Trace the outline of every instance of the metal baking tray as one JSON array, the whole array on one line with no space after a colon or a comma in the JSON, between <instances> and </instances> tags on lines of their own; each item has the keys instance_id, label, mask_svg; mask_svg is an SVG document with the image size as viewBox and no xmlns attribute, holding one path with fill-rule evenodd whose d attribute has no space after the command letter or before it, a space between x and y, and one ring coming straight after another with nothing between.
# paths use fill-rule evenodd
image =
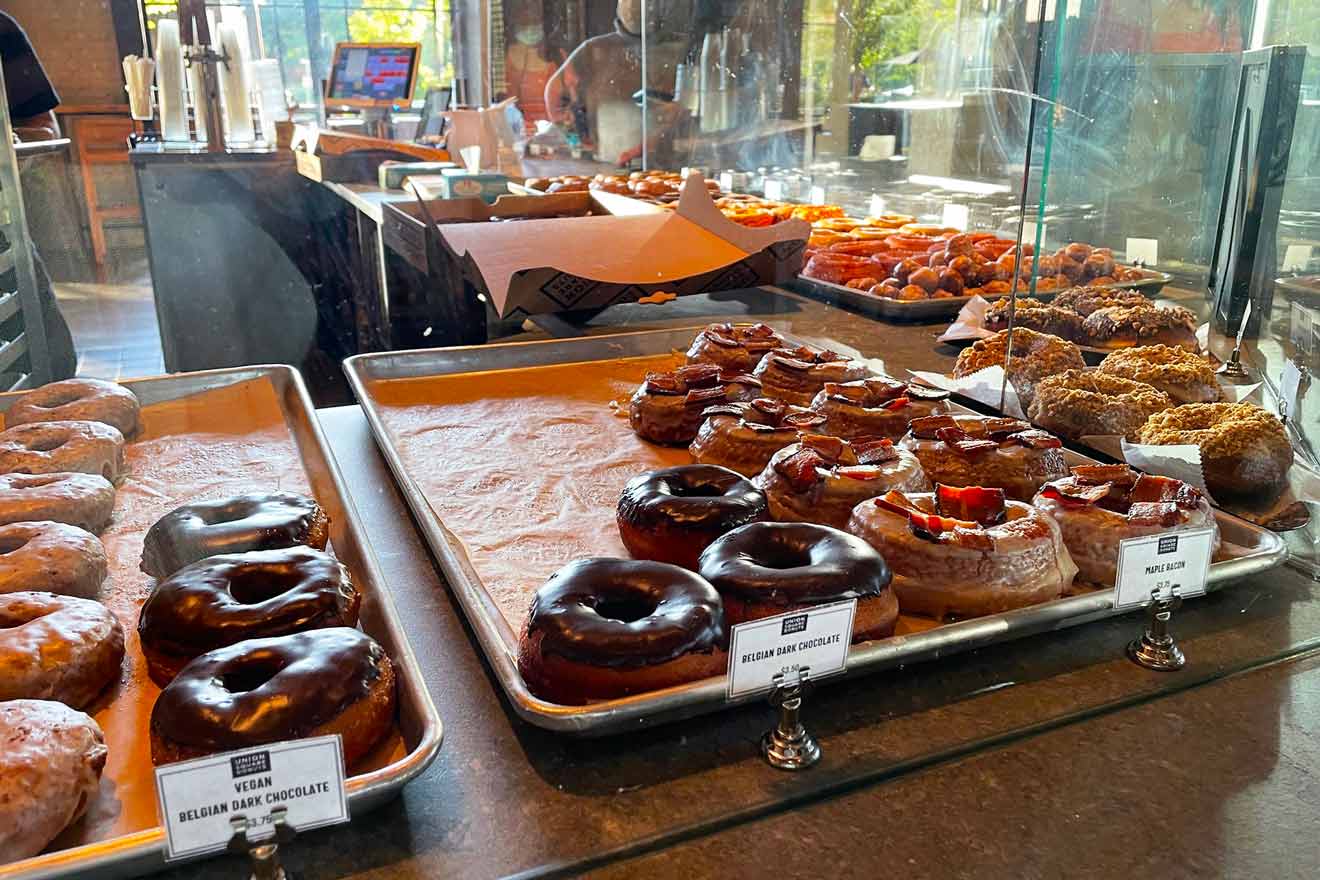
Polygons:
<instances>
[{"instance_id":1,"label":"metal baking tray","mask_svg":"<svg viewBox=\"0 0 1320 880\"><path fill-rule=\"evenodd\" d=\"M713 711L759 698L749 697L730 703L726 697L724 675L665 690L581 706L567 706L546 702L530 693L516 667L516 637L482 584L459 541L439 519L403 463L370 390L373 381L459 374L654 355L687 348L698 327L688 329L647 331L569 339L356 355L345 360L345 370L383 455L512 706L519 716L534 725L563 733L593 736L625 731ZM852 647L846 673L852 675L938 657L1047 630L1058 629L1114 615L1112 589L1066 598L1015 611L948 624L921 633L905 634ZM1245 548L1245 555L1211 565L1210 588L1268 570L1284 561L1287 550L1279 537L1231 515L1217 513L1224 540ZM1073 453L1073 464L1091 460Z\"/></svg>"},{"instance_id":2,"label":"metal baking tray","mask_svg":"<svg viewBox=\"0 0 1320 880\"><path fill-rule=\"evenodd\" d=\"M350 812L356 816L386 803L433 762L442 743L443 727L392 599L336 463L332 457L301 376L294 368L282 365L258 365L122 381L145 405L175 400L245 381L266 379L273 386L287 425L295 439L312 492L331 518L330 544L335 556L348 567L363 596L359 626L385 648L394 663L398 682L398 711L397 724L408 751L403 757L384 767L350 777L346 784ZM0 865L1 880L33 880L58 877L115 878L146 874L165 868L165 830L157 827ZM19 393L0 394L0 412L7 410Z\"/></svg>"},{"instance_id":3,"label":"metal baking tray","mask_svg":"<svg viewBox=\"0 0 1320 880\"><path fill-rule=\"evenodd\" d=\"M956 317L959 311L973 297L967 296L909 301L902 301L876 296L837 284L799 276L783 286L809 297L832 304L840 304L869 317L899 322L904 321L916 322ZM1173 276L1155 271L1154 276L1136 281L1093 286L1097 289L1136 289L1151 297L1173 280ZM1039 300L1048 301L1061 291L1042 291L1033 295ZM1019 295L1028 295L1028 290L1020 290ZM985 297L993 301L998 295Z\"/></svg>"}]
</instances>

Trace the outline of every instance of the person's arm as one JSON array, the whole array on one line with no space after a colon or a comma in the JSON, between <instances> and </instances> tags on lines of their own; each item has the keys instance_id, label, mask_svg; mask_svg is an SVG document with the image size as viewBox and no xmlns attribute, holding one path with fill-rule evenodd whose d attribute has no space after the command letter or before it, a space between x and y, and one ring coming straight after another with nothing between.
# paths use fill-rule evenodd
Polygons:
<instances>
[{"instance_id":1,"label":"person's arm","mask_svg":"<svg viewBox=\"0 0 1320 880\"><path fill-rule=\"evenodd\" d=\"M547 80L544 93L547 117L550 121L572 125L573 115L570 108L577 99L578 86L582 79L582 68L588 56L590 39L576 48Z\"/></svg>"},{"instance_id":2,"label":"person's arm","mask_svg":"<svg viewBox=\"0 0 1320 880\"><path fill-rule=\"evenodd\" d=\"M25 33L13 18L0 12L0 53L11 124L15 134L21 140L42 140L59 137L59 125L52 111L59 105L59 99Z\"/></svg>"}]
</instances>

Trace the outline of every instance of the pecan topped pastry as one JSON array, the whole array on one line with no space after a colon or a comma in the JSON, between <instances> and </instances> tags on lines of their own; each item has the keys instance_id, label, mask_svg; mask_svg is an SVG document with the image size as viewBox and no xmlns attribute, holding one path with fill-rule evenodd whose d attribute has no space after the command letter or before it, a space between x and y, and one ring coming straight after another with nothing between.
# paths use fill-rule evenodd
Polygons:
<instances>
[{"instance_id":1,"label":"pecan topped pastry","mask_svg":"<svg viewBox=\"0 0 1320 880\"><path fill-rule=\"evenodd\" d=\"M877 436L896 440L906 433L910 420L946 412L949 392L925 386L905 383L885 377L873 377L846 383L827 382L812 402L811 409L825 416L826 421L821 432L851 439L860 437Z\"/></svg>"},{"instance_id":2,"label":"pecan topped pastry","mask_svg":"<svg viewBox=\"0 0 1320 880\"><path fill-rule=\"evenodd\" d=\"M1029 501L1043 483L1068 475L1068 470L1061 451L1061 440L1019 419L966 416L934 416L913 420L909 432L899 444L915 453L931 482L955 487L972 486L1003 488L1010 498Z\"/></svg>"},{"instance_id":3,"label":"pecan topped pastry","mask_svg":"<svg viewBox=\"0 0 1320 880\"><path fill-rule=\"evenodd\" d=\"M691 364L666 373L650 372L630 400L629 419L634 432L646 440L667 445L680 445L690 443L700 429L704 409L715 404L751 400L760 393L760 381L748 375L729 373L712 364Z\"/></svg>"},{"instance_id":4,"label":"pecan topped pastry","mask_svg":"<svg viewBox=\"0 0 1320 880\"><path fill-rule=\"evenodd\" d=\"M1078 579L1099 586L1114 586L1119 546L1121 540L1169 531L1209 528L1215 529L1214 546L1218 550L1220 541L1217 523L1209 503L1201 492L1184 482L1171 478L1142 474L1123 464L1073 467L1071 476L1046 484L1036 496L1034 506L1054 519L1061 529L1063 539L1079 569Z\"/></svg>"},{"instance_id":5,"label":"pecan topped pastry","mask_svg":"<svg viewBox=\"0 0 1320 880\"><path fill-rule=\"evenodd\" d=\"M1098 368L1099 372L1145 383L1167 394L1176 403L1204 403L1220 401L1222 394L1214 369L1206 358L1185 349L1164 345L1151 345L1120 350L1107 355Z\"/></svg>"},{"instance_id":6,"label":"pecan topped pastry","mask_svg":"<svg viewBox=\"0 0 1320 880\"><path fill-rule=\"evenodd\" d=\"M1122 348L1160 344L1174 346L1197 352L1200 348L1196 338L1197 321L1194 314L1188 309L1178 306L1161 307L1148 302L1137 306L1108 306L1092 312L1084 321L1083 328L1087 343L1102 348Z\"/></svg>"},{"instance_id":7,"label":"pecan topped pastry","mask_svg":"<svg viewBox=\"0 0 1320 880\"><path fill-rule=\"evenodd\" d=\"M766 353L783 345L783 340L774 329L764 323L748 324L719 323L709 325L697 334L686 354L688 364L710 363L735 372L750 373L755 369Z\"/></svg>"},{"instance_id":8,"label":"pecan topped pastry","mask_svg":"<svg viewBox=\"0 0 1320 880\"><path fill-rule=\"evenodd\" d=\"M1084 369L1086 365L1080 350L1075 344L1056 336L1020 327L1013 331L1011 359L1008 350L1008 331L1000 331L992 336L979 340L959 353L953 374L958 379L995 365L1003 367L1008 358L1007 376L1024 408L1029 406L1034 396L1037 384L1045 378L1070 369Z\"/></svg>"},{"instance_id":9,"label":"pecan topped pastry","mask_svg":"<svg viewBox=\"0 0 1320 880\"><path fill-rule=\"evenodd\" d=\"M1151 305L1150 301L1141 292L1134 290L1117 290L1101 288L1076 287L1060 292L1053 301L1053 306L1074 312L1084 318L1101 308L1117 306L1124 307Z\"/></svg>"},{"instance_id":10,"label":"pecan topped pastry","mask_svg":"<svg viewBox=\"0 0 1320 880\"><path fill-rule=\"evenodd\" d=\"M777 452L754 483L765 492L772 518L779 521L811 522L843 529L855 505L891 490L922 491L930 486L916 457L885 438L868 438L849 441L826 435L804 433L800 441Z\"/></svg>"},{"instance_id":11,"label":"pecan topped pastry","mask_svg":"<svg viewBox=\"0 0 1320 880\"><path fill-rule=\"evenodd\" d=\"M799 432L807 430L821 432L825 417L808 409L788 405L782 401L759 397L751 402L717 405L707 408L702 415L705 419L689 449L697 462L723 466L749 477L758 475L777 451L797 440Z\"/></svg>"},{"instance_id":12,"label":"pecan topped pastry","mask_svg":"<svg viewBox=\"0 0 1320 880\"><path fill-rule=\"evenodd\" d=\"M1014 328L1023 328L1073 341L1082 341L1082 318L1074 312L1027 297L1018 297L1014 314ZM987 310L983 322L985 329L996 332L1007 329L1010 300L1005 298L999 300Z\"/></svg>"},{"instance_id":13,"label":"pecan topped pastry","mask_svg":"<svg viewBox=\"0 0 1320 880\"><path fill-rule=\"evenodd\" d=\"M864 363L832 351L816 349L808 346L801 346L791 349L776 349L765 356L753 374L762 380L764 394L796 405L807 406L827 382L843 383L865 378L871 373Z\"/></svg>"}]
</instances>

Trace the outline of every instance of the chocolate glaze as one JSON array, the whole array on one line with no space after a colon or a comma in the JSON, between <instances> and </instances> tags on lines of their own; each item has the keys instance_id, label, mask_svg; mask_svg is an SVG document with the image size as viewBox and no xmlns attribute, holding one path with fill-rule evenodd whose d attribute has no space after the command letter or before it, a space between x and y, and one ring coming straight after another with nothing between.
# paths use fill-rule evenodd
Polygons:
<instances>
[{"instance_id":1,"label":"chocolate glaze","mask_svg":"<svg viewBox=\"0 0 1320 880\"><path fill-rule=\"evenodd\" d=\"M318 628L356 625L361 598L346 569L330 555L307 546L214 556L189 565L157 584L141 609L138 628L143 643L161 652L188 657L247 639L280 635Z\"/></svg>"},{"instance_id":2,"label":"chocolate glaze","mask_svg":"<svg viewBox=\"0 0 1320 880\"><path fill-rule=\"evenodd\" d=\"M324 547L324 534L328 519L314 499L293 493L253 493L180 506L164 516L150 528L144 540L141 570L157 578L167 577L186 565L213 555L289 547L309 543Z\"/></svg>"},{"instance_id":3,"label":"chocolate glaze","mask_svg":"<svg viewBox=\"0 0 1320 880\"><path fill-rule=\"evenodd\" d=\"M754 523L731 531L710 545L701 556L700 573L722 594L728 593L751 602L774 604L822 603L877 596L887 589L891 579L891 573L883 558L865 541L838 529L809 523Z\"/></svg>"},{"instance_id":4,"label":"chocolate glaze","mask_svg":"<svg viewBox=\"0 0 1320 880\"><path fill-rule=\"evenodd\" d=\"M537 592L528 616L527 633L542 632L542 650L576 662L605 667L636 667L662 664L688 653L710 651L723 643L726 633L722 601L712 586L696 574L673 565L655 562L600 558L577 560L556 572ZM627 611L628 621L607 616L612 607Z\"/></svg>"},{"instance_id":5,"label":"chocolate glaze","mask_svg":"<svg viewBox=\"0 0 1320 880\"><path fill-rule=\"evenodd\" d=\"M656 470L631 479L626 485L618 503L618 518L642 529L669 527L702 531L709 530L725 531L767 516L766 496L749 481L734 471L714 465L694 464Z\"/></svg>"},{"instance_id":6,"label":"chocolate glaze","mask_svg":"<svg viewBox=\"0 0 1320 880\"><path fill-rule=\"evenodd\" d=\"M365 697L380 676L385 654L380 645L358 630L340 627L269 638L248 640L207 653L190 662L160 694L152 711L151 728L164 738L189 746L216 750L233 749L302 737L338 716L352 703Z\"/></svg>"}]
</instances>

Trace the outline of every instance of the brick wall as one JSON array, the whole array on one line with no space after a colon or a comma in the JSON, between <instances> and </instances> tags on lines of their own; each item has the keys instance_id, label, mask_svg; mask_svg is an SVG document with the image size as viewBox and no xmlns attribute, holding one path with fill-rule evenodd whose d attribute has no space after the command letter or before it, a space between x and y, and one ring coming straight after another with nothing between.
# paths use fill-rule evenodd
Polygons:
<instances>
[{"instance_id":1,"label":"brick wall","mask_svg":"<svg viewBox=\"0 0 1320 880\"><path fill-rule=\"evenodd\" d=\"M27 32L64 104L100 104L125 102L121 72L108 0L4 0L3 7Z\"/></svg>"}]
</instances>

